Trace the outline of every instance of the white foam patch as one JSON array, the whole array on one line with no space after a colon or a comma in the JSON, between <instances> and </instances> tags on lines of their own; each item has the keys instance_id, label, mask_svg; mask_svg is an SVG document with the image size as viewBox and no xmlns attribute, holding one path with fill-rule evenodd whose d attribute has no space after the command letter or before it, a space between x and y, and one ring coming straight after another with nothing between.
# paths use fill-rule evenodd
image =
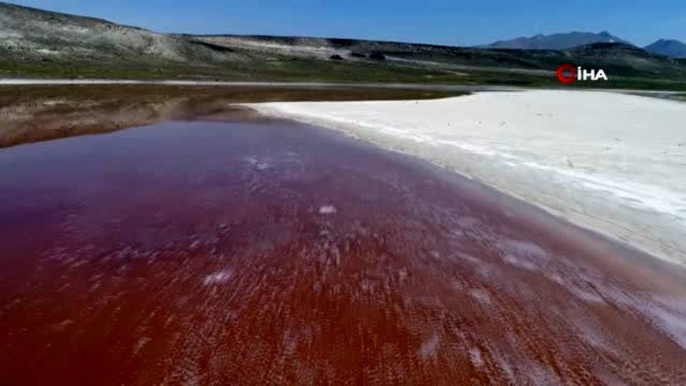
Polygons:
<instances>
[{"instance_id":1,"label":"white foam patch","mask_svg":"<svg viewBox=\"0 0 686 386\"><path fill-rule=\"evenodd\" d=\"M552 368L546 365L536 364L531 363L526 369L526 373L527 377L531 380L533 385L560 385L562 384Z\"/></svg>"},{"instance_id":2,"label":"white foam patch","mask_svg":"<svg viewBox=\"0 0 686 386\"><path fill-rule=\"evenodd\" d=\"M139 338L134 349L134 354L138 354L152 339L144 336L144 337Z\"/></svg>"},{"instance_id":3,"label":"white foam patch","mask_svg":"<svg viewBox=\"0 0 686 386\"><path fill-rule=\"evenodd\" d=\"M535 259L547 259L548 255L545 250L536 244L532 242L528 241L516 240L503 240L499 242L505 250L509 251L518 256L524 256L529 257Z\"/></svg>"},{"instance_id":4,"label":"white foam patch","mask_svg":"<svg viewBox=\"0 0 686 386\"><path fill-rule=\"evenodd\" d=\"M526 260L513 255L506 252L503 257L504 262L513 266L525 269L525 270L534 271L538 270L538 267L534 264Z\"/></svg>"},{"instance_id":5,"label":"white foam patch","mask_svg":"<svg viewBox=\"0 0 686 386\"><path fill-rule=\"evenodd\" d=\"M572 286L567 287L568 291L574 295L579 299L589 303L601 304L605 302L602 297L594 293L587 290L576 287Z\"/></svg>"},{"instance_id":6,"label":"white foam patch","mask_svg":"<svg viewBox=\"0 0 686 386\"><path fill-rule=\"evenodd\" d=\"M501 256L505 263L531 271L537 270L549 260L548 253L542 248L533 242L518 240L505 239L498 241L498 247L501 251Z\"/></svg>"},{"instance_id":7,"label":"white foam patch","mask_svg":"<svg viewBox=\"0 0 686 386\"><path fill-rule=\"evenodd\" d=\"M322 214L326 215L331 214L336 214L337 212L337 210L335 206L331 205L324 205L319 208L319 213Z\"/></svg>"},{"instance_id":8,"label":"white foam patch","mask_svg":"<svg viewBox=\"0 0 686 386\"><path fill-rule=\"evenodd\" d=\"M232 275L232 271L227 269L206 276L204 280L204 285L217 285L227 283L231 279Z\"/></svg>"},{"instance_id":9,"label":"white foam patch","mask_svg":"<svg viewBox=\"0 0 686 386\"><path fill-rule=\"evenodd\" d=\"M473 289L469 291L470 296L477 300L478 301L483 305L487 306L491 304L491 300L489 295L485 290L477 289Z\"/></svg>"},{"instance_id":10,"label":"white foam patch","mask_svg":"<svg viewBox=\"0 0 686 386\"><path fill-rule=\"evenodd\" d=\"M263 171L269 169L271 166L271 164L265 161L260 161L257 157L253 156L247 156L249 157L245 157L245 159L250 165L254 167L258 170Z\"/></svg>"},{"instance_id":11,"label":"white foam patch","mask_svg":"<svg viewBox=\"0 0 686 386\"><path fill-rule=\"evenodd\" d=\"M436 331L432 336L423 342L417 353L422 359L426 359L435 358L436 355L441 343L441 335Z\"/></svg>"},{"instance_id":12,"label":"white foam patch","mask_svg":"<svg viewBox=\"0 0 686 386\"><path fill-rule=\"evenodd\" d=\"M511 365L508 361L502 354L496 351L491 354L493 356L494 360L498 367L501 369L505 376L509 381L513 381L515 379L514 372Z\"/></svg>"},{"instance_id":13,"label":"white foam patch","mask_svg":"<svg viewBox=\"0 0 686 386\"><path fill-rule=\"evenodd\" d=\"M484 366L484 361L482 357L481 351L477 348L471 348L470 347L469 352L470 359L472 363L476 368L480 368Z\"/></svg>"}]
</instances>

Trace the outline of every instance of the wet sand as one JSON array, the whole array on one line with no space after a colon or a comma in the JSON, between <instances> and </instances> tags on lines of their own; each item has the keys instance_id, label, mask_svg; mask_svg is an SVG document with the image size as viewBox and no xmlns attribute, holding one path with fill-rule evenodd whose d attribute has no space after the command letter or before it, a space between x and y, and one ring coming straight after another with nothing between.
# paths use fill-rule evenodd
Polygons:
<instances>
[{"instance_id":1,"label":"wet sand","mask_svg":"<svg viewBox=\"0 0 686 386\"><path fill-rule=\"evenodd\" d=\"M469 384L686 384L686 275L682 268L658 261L556 219L532 207L429 164L382 150L333 132L289 122L259 121L226 123L181 122L0 149L0 385L60 384L81 385L136 385L391 384L444 385Z\"/></svg>"}]
</instances>

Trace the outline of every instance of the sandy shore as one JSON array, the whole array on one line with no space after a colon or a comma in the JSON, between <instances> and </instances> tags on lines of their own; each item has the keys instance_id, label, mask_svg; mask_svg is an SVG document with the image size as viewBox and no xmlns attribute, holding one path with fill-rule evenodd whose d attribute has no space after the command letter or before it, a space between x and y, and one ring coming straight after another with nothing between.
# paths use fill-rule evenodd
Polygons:
<instances>
[{"instance_id":1,"label":"sandy shore","mask_svg":"<svg viewBox=\"0 0 686 386\"><path fill-rule=\"evenodd\" d=\"M278 103L249 105L262 113L289 118L342 130L385 147L425 158L542 207L580 225L594 229L668 261L682 265L686 264L686 123L686 103L602 92L528 91L501 93L480 93L471 96L427 101L324 103Z\"/></svg>"}]
</instances>

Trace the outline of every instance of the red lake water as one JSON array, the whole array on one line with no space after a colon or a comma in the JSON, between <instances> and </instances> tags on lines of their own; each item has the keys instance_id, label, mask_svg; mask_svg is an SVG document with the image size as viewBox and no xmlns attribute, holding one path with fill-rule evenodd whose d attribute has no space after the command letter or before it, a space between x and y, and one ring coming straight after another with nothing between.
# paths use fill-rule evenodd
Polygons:
<instances>
[{"instance_id":1,"label":"red lake water","mask_svg":"<svg viewBox=\"0 0 686 386\"><path fill-rule=\"evenodd\" d=\"M464 384L686 384L686 276L682 271L558 220L548 214L430 164L388 152L332 132L290 122L250 121L242 122L172 122L103 135L78 137L0 150L0 385L249 385L282 384L449 385Z\"/></svg>"}]
</instances>

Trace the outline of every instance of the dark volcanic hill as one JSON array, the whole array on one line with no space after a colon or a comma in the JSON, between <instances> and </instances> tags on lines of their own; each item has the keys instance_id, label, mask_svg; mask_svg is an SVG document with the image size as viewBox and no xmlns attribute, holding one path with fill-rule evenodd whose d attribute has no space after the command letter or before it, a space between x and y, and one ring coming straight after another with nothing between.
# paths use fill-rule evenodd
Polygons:
<instances>
[{"instance_id":1,"label":"dark volcanic hill","mask_svg":"<svg viewBox=\"0 0 686 386\"><path fill-rule=\"evenodd\" d=\"M674 58L686 58L686 44L680 41L676 40L665 39L661 39L645 47L645 50L657 54L668 56Z\"/></svg>"},{"instance_id":2,"label":"dark volcanic hill","mask_svg":"<svg viewBox=\"0 0 686 386\"><path fill-rule=\"evenodd\" d=\"M520 37L515 39L499 41L483 47L487 48L510 49L525 49L529 50L533 49L540 50L563 50L585 45L596 43L619 43L632 44L628 42L610 34L609 32L605 31L598 33L580 32L560 33L549 35L537 35L530 37Z\"/></svg>"}]
</instances>

